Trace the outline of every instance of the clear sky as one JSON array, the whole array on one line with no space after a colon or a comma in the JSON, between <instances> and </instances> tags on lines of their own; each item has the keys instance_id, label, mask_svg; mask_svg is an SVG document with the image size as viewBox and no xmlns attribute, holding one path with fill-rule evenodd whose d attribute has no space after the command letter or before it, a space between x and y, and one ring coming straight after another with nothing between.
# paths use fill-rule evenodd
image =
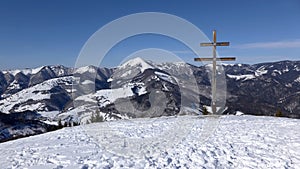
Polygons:
<instances>
[{"instance_id":1,"label":"clear sky","mask_svg":"<svg viewBox=\"0 0 300 169\"><path fill-rule=\"evenodd\" d=\"M9 69L35 67L46 65L63 65L71 67L75 64L78 54L89 37L100 28L111 21L123 16L139 12L162 12L172 14L185 19L197 26L211 39L211 31L215 28L218 32L218 39L222 41L231 41L231 46L218 50L219 54L223 56L237 56L237 63L250 63L267 62L281 60L300 60L300 0L217 0L213 1L209 0L180 1L176 0L122 0L96 1L88 0L84 1L66 0L0 0L0 70ZM192 60L194 55L186 51L184 47L168 37L145 35L131 38L122 42L110 51L109 55L104 61L103 66L114 66L131 53L144 48L161 48L176 53Z\"/></svg>"}]
</instances>

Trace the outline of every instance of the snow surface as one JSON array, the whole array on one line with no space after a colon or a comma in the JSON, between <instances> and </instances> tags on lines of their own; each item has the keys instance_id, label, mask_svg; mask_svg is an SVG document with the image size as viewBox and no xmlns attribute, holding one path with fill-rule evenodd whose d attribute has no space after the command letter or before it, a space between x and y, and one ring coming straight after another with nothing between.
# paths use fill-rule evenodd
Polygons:
<instances>
[{"instance_id":1,"label":"snow surface","mask_svg":"<svg viewBox=\"0 0 300 169\"><path fill-rule=\"evenodd\" d=\"M80 100L88 102L92 102L96 103L98 102L101 107L107 106L106 105L114 102L118 99L120 98L124 98L129 97L134 95L133 91L132 90L133 84L128 84L130 85L123 86L122 88L110 89L105 89L99 90L95 93L84 95L78 97L74 100ZM142 92L146 89L143 89L141 94L145 93L147 92Z\"/></svg>"},{"instance_id":2,"label":"snow surface","mask_svg":"<svg viewBox=\"0 0 300 169\"><path fill-rule=\"evenodd\" d=\"M233 79L246 81L247 80L255 79L255 78L263 75L268 73L268 70L265 70L265 67L263 66L259 67L254 73L255 74L249 74L239 75L235 75L227 74L228 77ZM279 71L274 70L273 72L274 76L276 76L276 74L274 74L276 72L280 74L282 73ZM243 65L238 65L241 66Z\"/></svg>"},{"instance_id":3,"label":"snow surface","mask_svg":"<svg viewBox=\"0 0 300 169\"><path fill-rule=\"evenodd\" d=\"M283 73L289 72L289 69L287 65L286 64L286 68L284 70L283 68Z\"/></svg>"},{"instance_id":4,"label":"snow surface","mask_svg":"<svg viewBox=\"0 0 300 169\"><path fill-rule=\"evenodd\" d=\"M226 66L234 66L236 64L233 64L221 63L221 65Z\"/></svg>"},{"instance_id":5,"label":"snow surface","mask_svg":"<svg viewBox=\"0 0 300 169\"><path fill-rule=\"evenodd\" d=\"M282 73L282 72L278 70L273 70L274 73L278 73L280 76Z\"/></svg>"},{"instance_id":6,"label":"snow surface","mask_svg":"<svg viewBox=\"0 0 300 169\"><path fill-rule=\"evenodd\" d=\"M235 115L239 116L244 115L244 113L240 111L237 111Z\"/></svg>"},{"instance_id":7,"label":"snow surface","mask_svg":"<svg viewBox=\"0 0 300 169\"><path fill-rule=\"evenodd\" d=\"M300 83L300 75L298 78L293 81L298 82Z\"/></svg>"},{"instance_id":8,"label":"snow surface","mask_svg":"<svg viewBox=\"0 0 300 169\"><path fill-rule=\"evenodd\" d=\"M43 65L42 67L34 68L36 69L31 69L31 73L29 74L36 74L37 73L45 67Z\"/></svg>"},{"instance_id":9,"label":"snow surface","mask_svg":"<svg viewBox=\"0 0 300 169\"><path fill-rule=\"evenodd\" d=\"M16 108L15 111L18 112L22 112L28 110L32 111L39 110L43 110L44 106L45 108L45 103L43 103L37 102L39 103L31 104L27 104Z\"/></svg>"},{"instance_id":10,"label":"snow surface","mask_svg":"<svg viewBox=\"0 0 300 169\"><path fill-rule=\"evenodd\" d=\"M96 111L95 106L98 107L98 106L103 107L115 102L117 99L124 98L128 98L135 95L141 96L147 93L147 91L144 83L129 83L119 88L109 89L105 89L99 90L95 93L80 96L75 99L75 108L73 109L63 113L63 114L59 116L63 119L63 117L71 116L77 119L76 121L80 122L81 123L86 123L88 119L89 121L90 119L90 113ZM125 115L116 115L114 116L118 116L123 119L127 119L130 118ZM109 117L103 113L103 118L104 116L106 120L114 120ZM89 104L82 104L80 103L85 102ZM131 89L135 88L135 90L134 91Z\"/></svg>"},{"instance_id":11,"label":"snow surface","mask_svg":"<svg viewBox=\"0 0 300 169\"><path fill-rule=\"evenodd\" d=\"M262 66L255 71L255 76L260 76L266 74L268 71L269 70L265 70L265 66Z\"/></svg>"},{"instance_id":12,"label":"snow surface","mask_svg":"<svg viewBox=\"0 0 300 169\"><path fill-rule=\"evenodd\" d=\"M13 80L15 81L11 82L7 88L7 90L17 89L21 89L21 87L18 82L19 81Z\"/></svg>"},{"instance_id":13,"label":"snow surface","mask_svg":"<svg viewBox=\"0 0 300 169\"><path fill-rule=\"evenodd\" d=\"M70 169L77 168L83 169L92 168L251 168L255 169L260 168L283 168L296 169L300 167L300 120L296 119L292 119L271 117L258 117L245 115L243 116L223 116L219 118L208 116L182 116L178 117L126 120L119 121L98 123L64 129L39 135L7 142L0 144L0 150L1 168L5 169L12 168L27 168L32 169L51 168L66 168ZM202 139L204 135L207 139ZM210 125L212 123L218 125Z\"/></svg>"},{"instance_id":14,"label":"snow surface","mask_svg":"<svg viewBox=\"0 0 300 169\"><path fill-rule=\"evenodd\" d=\"M111 78L107 79L107 82L112 82L113 80L114 79Z\"/></svg>"},{"instance_id":15,"label":"snow surface","mask_svg":"<svg viewBox=\"0 0 300 169\"><path fill-rule=\"evenodd\" d=\"M160 72L155 71L154 73L162 79L171 83L176 84L176 82L170 75Z\"/></svg>"},{"instance_id":16,"label":"snow surface","mask_svg":"<svg viewBox=\"0 0 300 169\"><path fill-rule=\"evenodd\" d=\"M84 81L80 84L86 85L90 84L94 84L96 83L90 80L86 80Z\"/></svg>"},{"instance_id":17,"label":"snow surface","mask_svg":"<svg viewBox=\"0 0 300 169\"><path fill-rule=\"evenodd\" d=\"M65 77L63 77L51 79L26 89L20 91L2 100L0 100L0 111L4 113L9 113L10 110L15 106L23 103L29 100L37 101L46 99L50 99L50 95L51 95L48 91L55 86L62 84L69 85L73 85L69 82L72 82L73 77L69 76ZM41 104L31 104L33 105L28 105L20 106L15 110L19 111L27 110L33 110L37 108L41 108L45 107Z\"/></svg>"},{"instance_id":18,"label":"snow surface","mask_svg":"<svg viewBox=\"0 0 300 169\"><path fill-rule=\"evenodd\" d=\"M38 112L41 116L46 117L50 119L55 119L55 117L61 112L59 111L40 111L42 112Z\"/></svg>"},{"instance_id":19,"label":"snow surface","mask_svg":"<svg viewBox=\"0 0 300 169\"><path fill-rule=\"evenodd\" d=\"M243 80L243 81L250 80L250 79L254 79L256 77L252 74L238 75L233 75L227 74L228 77L231 78L238 80L244 79Z\"/></svg>"},{"instance_id":20,"label":"snow surface","mask_svg":"<svg viewBox=\"0 0 300 169\"><path fill-rule=\"evenodd\" d=\"M85 67L81 67L75 70L75 74L76 73L82 74L87 72L92 73L96 73L96 68L93 66L83 66Z\"/></svg>"}]
</instances>

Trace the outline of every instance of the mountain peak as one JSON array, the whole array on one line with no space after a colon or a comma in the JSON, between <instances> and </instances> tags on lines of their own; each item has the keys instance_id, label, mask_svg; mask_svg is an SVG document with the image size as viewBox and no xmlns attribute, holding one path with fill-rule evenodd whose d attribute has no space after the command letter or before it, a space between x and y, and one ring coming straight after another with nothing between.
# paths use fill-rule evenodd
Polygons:
<instances>
[{"instance_id":1,"label":"mountain peak","mask_svg":"<svg viewBox=\"0 0 300 169\"><path fill-rule=\"evenodd\" d=\"M147 69L152 68L153 68L153 66L141 58L139 57L138 57L128 60L124 63L118 67L120 69L121 67L121 69L129 67L138 67L142 72Z\"/></svg>"},{"instance_id":2,"label":"mountain peak","mask_svg":"<svg viewBox=\"0 0 300 169\"><path fill-rule=\"evenodd\" d=\"M6 70L2 72L4 73L12 74L14 76L19 73L23 73L24 75L35 74L39 72L39 71L45 67L46 66L43 66L35 68L30 69L32 68L27 68L19 70L20 69L10 70Z\"/></svg>"},{"instance_id":3,"label":"mountain peak","mask_svg":"<svg viewBox=\"0 0 300 169\"><path fill-rule=\"evenodd\" d=\"M75 73L80 73L81 74L87 72L92 73L96 73L97 69L97 67L90 65L88 66L86 66L78 68L75 70Z\"/></svg>"}]
</instances>

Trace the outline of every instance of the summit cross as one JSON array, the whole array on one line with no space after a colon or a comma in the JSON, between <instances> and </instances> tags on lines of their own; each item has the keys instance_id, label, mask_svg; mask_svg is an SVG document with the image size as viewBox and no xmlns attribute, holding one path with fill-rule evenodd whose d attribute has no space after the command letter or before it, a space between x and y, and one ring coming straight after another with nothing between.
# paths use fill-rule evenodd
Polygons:
<instances>
[{"instance_id":1,"label":"summit cross","mask_svg":"<svg viewBox=\"0 0 300 169\"><path fill-rule=\"evenodd\" d=\"M211 100L212 112L214 114L216 114L217 110L216 103L217 98L216 97L216 69L217 61L234 61L235 59L235 57L223 57L217 58L216 55L216 47L219 46L229 46L230 43L228 42L217 42L216 37L216 30L213 30L213 42L209 43L200 43L200 46L205 47L209 46L213 46L213 57L211 58L194 58L194 61L212 61L213 65L212 76L212 102Z\"/></svg>"}]
</instances>

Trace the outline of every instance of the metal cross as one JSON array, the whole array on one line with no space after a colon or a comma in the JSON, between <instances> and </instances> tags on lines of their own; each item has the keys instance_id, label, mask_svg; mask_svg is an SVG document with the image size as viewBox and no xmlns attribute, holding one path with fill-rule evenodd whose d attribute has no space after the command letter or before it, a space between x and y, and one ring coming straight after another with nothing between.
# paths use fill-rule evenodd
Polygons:
<instances>
[{"instance_id":1,"label":"metal cross","mask_svg":"<svg viewBox=\"0 0 300 169\"><path fill-rule=\"evenodd\" d=\"M234 61L235 59L235 57L225 57L217 58L216 55L216 47L219 46L229 46L229 42L217 42L216 37L216 30L213 30L213 42L211 43L201 43L200 46L205 47L209 46L213 46L213 57L211 58L194 58L194 61L212 61L213 65L212 78L212 100L211 104L212 108L212 113L215 114L216 114L217 110L216 109L216 89L216 62L219 61Z\"/></svg>"}]
</instances>

